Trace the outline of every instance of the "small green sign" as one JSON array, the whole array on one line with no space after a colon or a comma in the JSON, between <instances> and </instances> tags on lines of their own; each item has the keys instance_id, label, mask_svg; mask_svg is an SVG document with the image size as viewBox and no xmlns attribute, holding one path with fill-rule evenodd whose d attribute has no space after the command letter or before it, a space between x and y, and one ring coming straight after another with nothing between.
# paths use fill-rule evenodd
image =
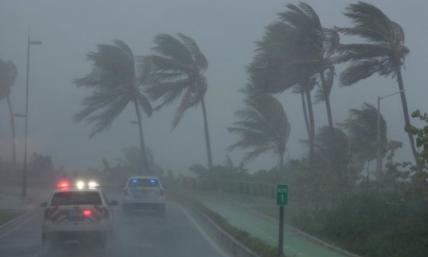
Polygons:
<instances>
[{"instance_id":1,"label":"small green sign","mask_svg":"<svg viewBox=\"0 0 428 257\"><path fill-rule=\"evenodd\" d=\"M284 206L288 204L288 185L277 185L276 190L276 201L278 206Z\"/></svg>"}]
</instances>

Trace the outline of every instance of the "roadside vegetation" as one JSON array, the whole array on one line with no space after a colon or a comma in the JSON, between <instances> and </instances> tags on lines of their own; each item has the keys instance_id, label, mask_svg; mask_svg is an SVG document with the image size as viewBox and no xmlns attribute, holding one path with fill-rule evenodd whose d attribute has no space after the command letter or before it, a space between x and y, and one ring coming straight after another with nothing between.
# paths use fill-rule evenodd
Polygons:
<instances>
[{"instance_id":1,"label":"roadside vegetation","mask_svg":"<svg viewBox=\"0 0 428 257\"><path fill-rule=\"evenodd\" d=\"M17 211L9 210L0 210L0 226L5 223L9 221L18 216L21 212Z\"/></svg>"}]
</instances>

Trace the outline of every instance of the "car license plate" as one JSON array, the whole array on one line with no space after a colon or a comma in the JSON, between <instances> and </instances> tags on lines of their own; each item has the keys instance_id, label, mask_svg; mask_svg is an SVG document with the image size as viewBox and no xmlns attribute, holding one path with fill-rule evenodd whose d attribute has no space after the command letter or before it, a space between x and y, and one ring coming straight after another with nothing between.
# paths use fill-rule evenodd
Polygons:
<instances>
[{"instance_id":1,"label":"car license plate","mask_svg":"<svg viewBox=\"0 0 428 257\"><path fill-rule=\"evenodd\" d=\"M81 211L74 210L73 211L69 211L67 216L67 220L71 222L77 222L82 221L82 216L80 212Z\"/></svg>"}]
</instances>

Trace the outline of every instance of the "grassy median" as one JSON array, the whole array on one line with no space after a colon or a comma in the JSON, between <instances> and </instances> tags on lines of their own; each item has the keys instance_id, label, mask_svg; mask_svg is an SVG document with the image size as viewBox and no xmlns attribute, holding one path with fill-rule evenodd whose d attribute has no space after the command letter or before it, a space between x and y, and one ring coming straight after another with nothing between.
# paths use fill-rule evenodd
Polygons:
<instances>
[{"instance_id":1,"label":"grassy median","mask_svg":"<svg viewBox=\"0 0 428 257\"><path fill-rule=\"evenodd\" d=\"M7 222L21 214L21 212L16 210L0 210L0 225L1 225Z\"/></svg>"}]
</instances>

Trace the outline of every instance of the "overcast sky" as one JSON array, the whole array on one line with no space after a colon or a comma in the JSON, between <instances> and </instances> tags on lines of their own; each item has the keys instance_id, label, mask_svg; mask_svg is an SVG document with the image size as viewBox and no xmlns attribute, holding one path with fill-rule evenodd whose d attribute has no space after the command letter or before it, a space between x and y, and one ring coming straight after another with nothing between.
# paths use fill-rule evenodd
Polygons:
<instances>
[{"instance_id":1,"label":"overcast sky","mask_svg":"<svg viewBox=\"0 0 428 257\"><path fill-rule=\"evenodd\" d=\"M73 123L71 116L80 109L80 102L89 91L73 86L72 80L87 73L90 68L85 55L94 49L98 43L108 43L115 39L120 39L128 43L136 55L150 54L153 37L159 33L174 33L181 32L194 38L209 60L207 103L213 150L214 163L224 163L227 147L234 139L226 130L234 120L233 112L242 107L242 97L238 90L244 86L247 79L245 68L253 56L256 41L262 38L264 27L276 19L275 14L285 9L285 4L297 1L263 0L72 0L0 0L0 58L16 62L19 72L12 98L16 112L24 112L26 39L29 28L33 39L43 41L43 46L32 46L30 82L31 92L30 150L52 155L56 164L71 169L100 165L101 158L106 157L113 161L119 158L124 147L138 145L137 127L129 123L135 118L131 107L117 119L109 130L89 139L90 126ZM162 167L176 171L184 171L193 163L206 163L201 111L198 107L188 112L177 129L170 133L173 105L149 118L144 119L145 139ZM428 9L428 2L423 0L381 0L372 2L383 10L389 17L402 25L406 34L406 43L411 52L406 61L404 76L410 111L419 108L428 112L426 79L424 75L428 66L428 26L423 21ZM377 96L397 91L396 83L392 79L373 77L348 88L340 88L336 83L332 93L332 105L335 122L341 122L347 117L349 108L358 108L366 101L375 105ZM298 158L306 151L300 141L306 137L299 96L286 92L278 96L288 113L291 125L291 131L287 157ZM403 128L404 124L399 96L383 100L382 107L388 126L388 138L402 140L406 147L399 151L402 159L411 159ZM312 0L307 2L317 11L325 27L350 25L342 13L346 5L356 1L332 0ZM0 103L0 156L7 159L10 154L10 131L5 101ZM275 159L266 156L258 159L250 165L252 169L273 167L276 163ZM318 127L327 124L323 105L319 103L316 107L316 123ZM23 141L23 120L17 120L17 138L21 146ZM232 153L232 159L238 162L240 153Z\"/></svg>"}]
</instances>

